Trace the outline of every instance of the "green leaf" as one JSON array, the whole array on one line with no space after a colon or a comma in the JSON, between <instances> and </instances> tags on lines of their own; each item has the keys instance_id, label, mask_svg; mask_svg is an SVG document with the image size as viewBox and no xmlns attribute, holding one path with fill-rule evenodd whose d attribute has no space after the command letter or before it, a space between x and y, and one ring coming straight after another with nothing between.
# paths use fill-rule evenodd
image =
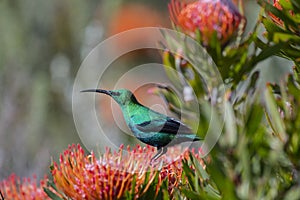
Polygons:
<instances>
[{"instance_id":1,"label":"green leaf","mask_svg":"<svg viewBox=\"0 0 300 200\"><path fill-rule=\"evenodd\" d=\"M263 23L265 27L268 32L268 34L270 34L271 37L272 35L275 31L276 32L287 32L287 31L283 29L272 21L271 19L264 17L262 19L262 23ZM273 37L269 38L271 39Z\"/></svg>"},{"instance_id":2,"label":"green leaf","mask_svg":"<svg viewBox=\"0 0 300 200\"><path fill-rule=\"evenodd\" d=\"M142 200L155 199L163 199L163 196L166 195L165 192L166 190L168 193L167 179L163 180L163 182L156 196L156 188L158 181L159 177L159 173L157 172L153 181L149 187L148 190L143 193L142 194L142 195L138 198ZM148 183L147 179L146 178L144 185L147 185ZM142 191L145 189L143 188L140 190ZM133 198L131 199L135 199L134 195Z\"/></svg>"},{"instance_id":3,"label":"green leaf","mask_svg":"<svg viewBox=\"0 0 300 200\"><path fill-rule=\"evenodd\" d=\"M189 156L193 166L194 166L197 173L201 175L201 176L204 180L209 179L209 175L208 174L203 168L203 167L197 159L190 153Z\"/></svg>"},{"instance_id":4,"label":"green leaf","mask_svg":"<svg viewBox=\"0 0 300 200\"><path fill-rule=\"evenodd\" d=\"M180 82L179 71L178 73L175 69L175 65L174 56L169 52L167 51L163 53L163 62L165 71L168 78L177 89L183 88L181 87Z\"/></svg>"},{"instance_id":5,"label":"green leaf","mask_svg":"<svg viewBox=\"0 0 300 200\"><path fill-rule=\"evenodd\" d=\"M282 42L295 41L299 43L300 41L300 37L297 36L297 35L289 33L279 32L275 32L273 36L273 42L277 43ZM298 53L299 55L299 52Z\"/></svg>"},{"instance_id":6,"label":"green leaf","mask_svg":"<svg viewBox=\"0 0 300 200\"><path fill-rule=\"evenodd\" d=\"M207 197L210 197L210 199L221 199L222 196L220 195L219 191L218 191L213 187L209 184L204 188L204 190L207 194Z\"/></svg>"},{"instance_id":7,"label":"green leaf","mask_svg":"<svg viewBox=\"0 0 300 200\"><path fill-rule=\"evenodd\" d=\"M127 200L130 200L135 198L135 191L136 179L136 175L134 175L131 183L132 186L131 191L126 191L125 195Z\"/></svg>"},{"instance_id":8,"label":"green leaf","mask_svg":"<svg viewBox=\"0 0 300 200\"><path fill-rule=\"evenodd\" d=\"M44 191L48 196L49 197L54 200L64 200L58 196L58 195L53 192L48 188L44 187Z\"/></svg>"},{"instance_id":9,"label":"green leaf","mask_svg":"<svg viewBox=\"0 0 300 200\"><path fill-rule=\"evenodd\" d=\"M53 181L49 180L48 179L47 186L48 187L44 187L44 190L47 195L52 199L56 200L60 200L63 198L61 198L56 194L53 192L52 192L50 188L51 188L55 191L62 196L64 196L64 194L58 190L58 189Z\"/></svg>"},{"instance_id":10,"label":"green leaf","mask_svg":"<svg viewBox=\"0 0 300 200\"><path fill-rule=\"evenodd\" d=\"M256 56L253 60L253 63L259 63L259 62L264 60L270 57L280 53L280 51L288 44L284 43L279 43L272 46L269 46L263 49L262 50L259 54L260 55Z\"/></svg>"},{"instance_id":11,"label":"green leaf","mask_svg":"<svg viewBox=\"0 0 300 200\"><path fill-rule=\"evenodd\" d=\"M233 108L231 104L228 100L225 100L225 105L226 107L225 112L226 110L225 116L226 114L225 121L225 139L227 143L229 146L233 146L236 144L237 140L237 133L236 120Z\"/></svg>"},{"instance_id":12,"label":"green leaf","mask_svg":"<svg viewBox=\"0 0 300 200\"><path fill-rule=\"evenodd\" d=\"M188 199L195 200L199 200L204 198L201 198L201 195L194 192L190 190L184 189L182 189L181 191Z\"/></svg>"},{"instance_id":13,"label":"green leaf","mask_svg":"<svg viewBox=\"0 0 300 200\"><path fill-rule=\"evenodd\" d=\"M297 23L294 22L292 18L291 18L281 10L278 9L266 1L264 0L258 0L258 2L267 12L271 12L273 14L277 17L280 18L289 28L289 26L296 27L298 26Z\"/></svg>"},{"instance_id":14,"label":"green leaf","mask_svg":"<svg viewBox=\"0 0 300 200\"><path fill-rule=\"evenodd\" d=\"M290 2L291 2L293 6L293 11L294 9L295 13L300 13L300 2L297 0L290 0Z\"/></svg>"},{"instance_id":15,"label":"green leaf","mask_svg":"<svg viewBox=\"0 0 300 200\"><path fill-rule=\"evenodd\" d=\"M279 3L284 9L291 10L293 9L292 3L290 1L284 0L279 0Z\"/></svg>"},{"instance_id":16,"label":"green leaf","mask_svg":"<svg viewBox=\"0 0 300 200\"><path fill-rule=\"evenodd\" d=\"M190 167L189 168L188 162L187 160L183 160L182 162L183 166L183 170L185 174L192 189L193 190L195 190L196 189L194 185L194 181L195 181L194 173Z\"/></svg>"},{"instance_id":17,"label":"green leaf","mask_svg":"<svg viewBox=\"0 0 300 200\"><path fill-rule=\"evenodd\" d=\"M290 189L287 193L284 198L284 200L299 200L300 198L300 187L294 186L294 187Z\"/></svg>"},{"instance_id":18,"label":"green leaf","mask_svg":"<svg viewBox=\"0 0 300 200\"><path fill-rule=\"evenodd\" d=\"M277 104L276 104L274 96L272 92L272 88L269 86L268 86L265 92L265 102L267 110L266 114L269 120L269 122L274 132L279 138L281 141L285 141L287 137L285 131L285 127L283 122L281 118L279 113Z\"/></svg>"},{"instance_id":19,"label":"green leaf","mask_svg":"<svg viewBox=\"0 0 300 200\"><path fill-rule=\"evenodd\" d=\"M300 53L299 55L300 50L298 46L298 48L295 48L290 45L282 51L282 55L287 57L287 59L289 59L295 62L296 65L298 61L299 64L300 62Z\"/></svg>"},{"instance_id":20,"label":"green leaf","mask_svg":"<svg viewBox=\"0 0 300 200\"><path fill-rule=\"evenodd\" d=\"M170 86L168 85L160 84L156 83L153 88L150 88L150 90L152 94L160 96L164 101L169 108L169 110L176 114L180 117L183 113L184 111L183 106L184 104L179 97L179 96L175 90ZM187 115L190 113L186 113Z\"/></svg>"},{"instance_id":21,"label":"green leaf","mask_svg":"<svg viewBox=\"0 0 300 200\"><path fill-rule=\"evenodd\" d=\"M221 163L219 159L214 159L208 166L207 165L208 171L219 190L221 195L221 198L226 199L237 199L235 191L236 189L234 184L230 181L228 176L225 175L223 171L224 169L224 164L222 161Z\"/></svg>"},{"instance_id":22,"label":"green leaf","mask_svg":"<svg viewBox=\"0 0 300 200\"><path fill-rule=\"evenodd\" d=\"M264 112L260 105L256 103L251 102L250 105L252 107L248 107L248 111L246 120L245 124L246 128L246 134L250 136L254 135L258 129L261 125L262 119Z\"/></svg>"}]
</instances>

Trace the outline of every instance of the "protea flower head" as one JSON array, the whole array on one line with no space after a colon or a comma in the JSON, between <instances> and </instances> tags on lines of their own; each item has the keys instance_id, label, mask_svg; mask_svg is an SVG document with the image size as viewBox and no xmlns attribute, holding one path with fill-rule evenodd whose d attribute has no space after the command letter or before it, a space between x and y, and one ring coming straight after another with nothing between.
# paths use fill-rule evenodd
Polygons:
<instances>
[{"instance_id":1,"label":"protea flower head","mask_svg":"<svg viewBox=\"0 0 300 200\"><path fill-rule=\"evenodd\" d=\"M226 45L230 39L232 39L239 31L239 30L243 29L246 23L246 19L242 15L234 4L229 0L199 0L188 4L180 2L176 0L172 0L169 6L169 10L171 19L176 26L180 27L181 31L182 31L194 38L198 40L197 35L199 34L201 43L205 46L210 46L212 40L215 36L222 45Z\"/></svg>"},{"instance_id":2,"label":"protea flower head","mask_svg":"<svg viewBox=\"0 0 300 200\"><path fill-rule=\"evenodd\" d=\"M37 183L36 177L33 177L33 179L28 178L24 178L22 181L19 177L13 174L8 178L0 182L0 190L2 194L4 199L11 200L9 199L18 200L23 200L27 199L42 200L50 199L44 191L43 187L46 187L47 180L46 176L45 178L41 180L39 186Z\"/></svg>"},{"instance_id":3,"label":"protea flower head","mask_svg":"<svg viewBox=\"0 0 300 200\"><path fill-rule=\"evenodd\" d=\"M86 156L84 151L80 145L71 145L60 157L59 164L54 163L51 171L56 187L69 198L74 199L121 199L126 193L130 193L136 199L140 197L143 193L147 191L155 179L156 192L158 191L163 181L168 179L169 192L172 193L174 188L178 186L182 177L182 166L181 159L189 157L187 151L176 160L179 149L174 148L170 148L167 155L162 157L167 164L158 168L150 164L151 157L155 154L155 148L148 146L144 147L138 146L131 149L127 148L128 154L124 156L124 146L120 147L119 151L111 153L108 148L105 153L98 158L92 153ZM198 154L194 153L200 161Z\"/></svg>"}]
</instances>

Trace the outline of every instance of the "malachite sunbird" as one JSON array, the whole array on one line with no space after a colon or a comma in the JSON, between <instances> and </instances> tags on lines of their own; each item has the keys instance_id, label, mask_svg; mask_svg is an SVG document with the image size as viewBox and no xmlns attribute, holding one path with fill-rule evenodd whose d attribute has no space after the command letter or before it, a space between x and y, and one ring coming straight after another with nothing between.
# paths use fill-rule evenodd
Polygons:
<instances>
[{"instance_id":1,"label":"malachite sunbird","mask_svg":"<svg viewBox=\"0 0 300 200\"><path fill-rule=\"evenodd\" d=\"M158 159L162 155L167 152L167 145L173 145L178 144L184 142L201 140L198 136L194 134L190 128L180 121L173 118L157 112L145 106L138 102L138 101L131 91L125 89L115 90L91 89L80 91L83 92L93 92L102 93L108 95L114 99L119 105L123 114L126 123L129 128L137 139L149 145L153 146L157 148L157 154L151 159L152 161Z\"/></svg>"}]
</instances>

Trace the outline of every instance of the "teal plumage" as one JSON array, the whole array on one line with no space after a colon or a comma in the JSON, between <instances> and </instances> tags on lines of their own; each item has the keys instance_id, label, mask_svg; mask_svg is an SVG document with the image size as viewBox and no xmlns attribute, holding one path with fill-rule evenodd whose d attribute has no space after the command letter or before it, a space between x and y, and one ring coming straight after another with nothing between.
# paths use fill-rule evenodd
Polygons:
<instances>
[{"instance_id":1,"label":"teal plumage","mask_svg":"<svg viewBox=\"0 0 300 200\"><path fill-rule=\"evenodd\" d=\"M143 142L152 146L157 147L158 152L151 160L155 160L165 153L167 150L166 145L173 145L188 141L197 141L201 139L193 133L187 126L178 120L157 112L139 103L134 95L130 91L125 89L115 90L90 89L88 90L84 90L81 92L96 92L105 94L111 96L119 105L121 109L126 123L129 128L132 132L136 138Z\"/></svg>"}]
</instances>

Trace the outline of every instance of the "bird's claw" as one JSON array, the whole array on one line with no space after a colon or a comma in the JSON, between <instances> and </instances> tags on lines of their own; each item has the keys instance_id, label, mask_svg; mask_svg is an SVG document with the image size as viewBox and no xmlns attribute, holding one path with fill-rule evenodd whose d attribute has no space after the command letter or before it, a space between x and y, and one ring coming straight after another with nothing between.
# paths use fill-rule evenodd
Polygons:
<instances>
[{"instance_id":1,"label":"bird's claw","mask_svg":"<svg viewBox=\"0 0 300 200\"><path fill-rule=\"evenodd\" d=\"M157 148L157 153L151 158L150 163L152 166L153 162L154 162L164 154L167 152L167 148L161 147L162 148Z\"/></svg>"}]
</instances>

